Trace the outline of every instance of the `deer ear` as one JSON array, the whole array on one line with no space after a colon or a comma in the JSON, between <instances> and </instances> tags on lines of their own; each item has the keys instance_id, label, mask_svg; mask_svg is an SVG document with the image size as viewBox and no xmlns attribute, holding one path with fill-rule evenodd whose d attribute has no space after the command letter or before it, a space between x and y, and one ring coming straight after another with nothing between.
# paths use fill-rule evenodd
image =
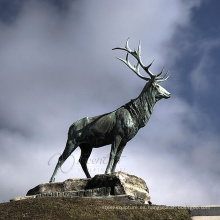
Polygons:
<instances>
[{"instance_id":1,"label":"deer ear","mask_svg":"<svg viewBox=\"0 0 220 220\"><path fill-rule=\"evenodd\" d=\"M152 83L153 88L154 87L158 86L157 85L157 84L154 80Z\"/></svg>"}]
</instances>

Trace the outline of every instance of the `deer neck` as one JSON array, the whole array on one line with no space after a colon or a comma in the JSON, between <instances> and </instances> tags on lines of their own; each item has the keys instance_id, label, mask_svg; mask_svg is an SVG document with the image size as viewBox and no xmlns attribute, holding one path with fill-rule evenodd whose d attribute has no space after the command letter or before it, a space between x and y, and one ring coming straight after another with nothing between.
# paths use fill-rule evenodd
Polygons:
<instances>
[{"instance_id":1,"label":"deer neck","mask_svg":"<svg viewBox=\"0 0 220 220\"><path fill-rule=\"evenodd\" d=\"M152 94L152 87L150 83L147 83L138 97L130 102L130 107L132 116L135 120L139 129L145 126L149 120L151 115L153 111L154 106L156 102L156 101Z\"/></svg>"}]
</instances>

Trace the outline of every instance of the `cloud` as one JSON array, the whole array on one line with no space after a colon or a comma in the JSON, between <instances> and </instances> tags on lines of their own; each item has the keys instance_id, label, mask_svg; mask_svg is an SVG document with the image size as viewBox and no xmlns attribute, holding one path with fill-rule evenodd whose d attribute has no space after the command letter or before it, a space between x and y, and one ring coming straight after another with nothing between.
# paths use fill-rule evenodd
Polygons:
<instances>
[{"instance_id":1,"label":"cloud","mask_svg":"<svg viewBox=\"0 0 220 220\"><path fill-rule=\"evenodd\" d=\"M1 186L0 198L5 201L16 196L23 195L31 188L40 183L48 181L55 167L57 159L64 149L68 128L73 122L83 117L97 115L114 110L139 95L145 83L140 79L122 63L114 58L118 56L124 58L126 53L110 50L114 47L123 45L129 36L131 48L137 47L138 41L142 39L142 60L147 64L156 58L155 64L151 67L153 73L160 72L164 64L171 67L170 71L176 69L176 55L181 56L174 44L173 40L181 28L190 26L192 8L199 7L200 1L169 1L165 3L161 1L141 1L137 4L131 1L104 2L74 1L64 10L53 6L54 2L32 1L24 2L21 10L14 22L0 24L1 37L0 42L1 47L0 56L1 76L0 117L1 122L0 133L1 149L2 153L0 157L2 162L1 173L4 177ZM162 85L172 93L172 99L160 101L156 106L151 120L125 148L122 159L119 165L125 171L144 178L149 186L153 202L159 204L183 204L214 203L219 202L216 193L218 185L213 183L219 181L219 174L217 168L213 167L214 163L218 164L218 159L219 154L217 144L219 140L215 134L211 132L212 127L208 116L202 113L197 105L191 105L185 96L178 96L182 82L178 80L178 74L172 74L171 78ZM63 170L58 174L57 181L61 181L73 177L85 177L77 160L81 154L78 148L64 165ZM106 167L105 159L110 151L110 146L93 150L89 166L92 175L103 173ZM194 70L193 77L200 71L200 65ZM204 51L204 60L209 50ZM202 164L200 158L204 158ZM132 58L131 62L136 64Z\"/></svg>"},{"instance_id":2,"label":"cloud","mask_svg":"<svg viewBox=\"0 0 220 220\"><path fill-rule=\"evenodd\" d=\"M212 85L215 80L215 78L211 72L210 74L210 70L214 64L215 63L211 54L212 50L215 49L219 48L220 44L219 43L219 39L212 39L206 40L208 39L204 39L199 43L199 47L196 51L201 54L201 57L197 66L191 73L191 82L193 82L193 87L197 93L202 92L204 93L211 89Z\"/></svg>"}]
</instances>

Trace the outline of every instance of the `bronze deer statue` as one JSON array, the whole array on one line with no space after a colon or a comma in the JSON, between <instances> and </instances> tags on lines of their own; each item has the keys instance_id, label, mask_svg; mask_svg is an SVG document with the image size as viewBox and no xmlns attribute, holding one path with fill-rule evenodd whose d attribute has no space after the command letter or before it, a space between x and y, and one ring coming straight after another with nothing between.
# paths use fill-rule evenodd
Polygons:
<instances>
[{"instance_id":1,"label":"bronze deer statue","mask_svg":"<svg viewBox=\"0 0 220 220\"><path fill-rule=\"evenodd\" d=\"M81 155L79 161L85 174L86 174L87 178L91 178L87 166L87 162L93 148L97 148L111 144L111 149L109 161L105 172L106 174L115 172L116 166L119 160L123 150L127 143L129 141L136 135L140 128L144 127L149 120L156 102L163 98L167 99L172 95L162 87L157 84L166 80L170 76L167 76L168 72L162 77L160 77L164 69L157 75L152 74L149 69L153 62L150 65L146 66L142 63L141 56L141 46L139 41L138 51L129 49L128 39L124 48L117 47L112 49L125 50L127 53L126 60L116 57L122 61L142 79L147 82L139 96L116 110L105 114L93 117L86 117L79 120L72 124L69 129L67 142L64 151L60 157L50 180L50 182L54 182L58 171L64 162L79 145L81 151ZM138 62L136 66L133 67L130 63L128 59L129 54L136 58ZM139 71L140 66L146 71L149 77L142 76Z\"/></svg>"}]
</instances>

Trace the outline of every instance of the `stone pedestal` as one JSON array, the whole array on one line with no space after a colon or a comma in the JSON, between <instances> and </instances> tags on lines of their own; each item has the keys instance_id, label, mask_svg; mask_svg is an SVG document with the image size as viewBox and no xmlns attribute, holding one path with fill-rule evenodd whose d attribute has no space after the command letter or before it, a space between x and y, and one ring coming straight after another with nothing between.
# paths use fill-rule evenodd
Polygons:
<instances>
[{"instance_id":1,"label":"stone pedestal","mask_svg":"<svg viewBox=\"0 0 220 220\"><path fill-rule=\"evenodd\" d=\"M99 198L119 201L145 204L150 203L150 199L149 192L148 188L144 180L136 176L128 174L124 172L117 172L110 174L103 174L97 175L92 178L82 179L77 178L67 179L66 181L62 182L49 183L41 184L28 191L26 198L45 197L76 197L95 198ZM13 200L19 200L18 197Z\"/></svg>"}]
</instances>

